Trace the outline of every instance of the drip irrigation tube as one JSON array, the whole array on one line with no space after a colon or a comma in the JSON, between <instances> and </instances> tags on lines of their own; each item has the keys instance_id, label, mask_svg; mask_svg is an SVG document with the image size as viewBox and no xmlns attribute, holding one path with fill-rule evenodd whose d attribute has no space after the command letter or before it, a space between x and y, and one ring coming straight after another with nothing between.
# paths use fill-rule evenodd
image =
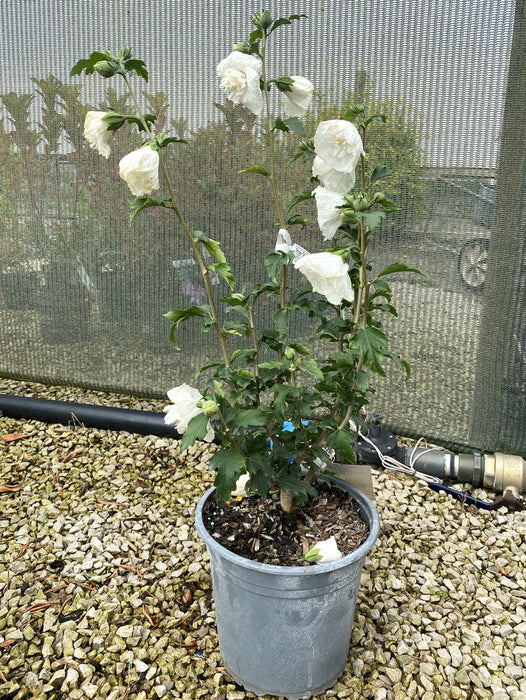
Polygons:
<instances>
[{"instance_id":1,"label":"drip irrigation tube","mask_svg":"<svg viewBox=\"0 0 526 700\"><path fill-rule=\"evenodd\" d=\"M396 439L390 432L380 427L380 416L375 416L370 425L369 437L366 441L358 440L354 446L359 462L374 464L377 455L394 457L402 464L417 468L419 472L435 477L440 481L471 483L475 486L485 486L496 491L502 490L507 507L523 508L524 504L519 495L526 492L526 462L522 457L497 453L493 455L476 453L454 455L439 449L408 449L398 446ZM79 403L0 394L0 415L20 419L32 419L48 423L72 424L76 423L89 427L176 439L182 438L173 426L165 423L163 413ZM465 495L443 486L435 486L436 490L443 490L456 497ZM479 507L496 506L500 503L488 504L479 501Z\"/></svg>"},{"instance_id":2,"label":"drip irrigation tube","mask_svg":"<svg viewBox=\"0 0 526 700\"><path fill-rule=\"evenodd\" d=\"M88 427L162 437L177 439L181 437L173 426L165 423L163 413L79 403L0 394L0 411L2 415L13 418L22 419L31 419L43 422L64 424L77 423Z\"/></svg>"}]
</instances>

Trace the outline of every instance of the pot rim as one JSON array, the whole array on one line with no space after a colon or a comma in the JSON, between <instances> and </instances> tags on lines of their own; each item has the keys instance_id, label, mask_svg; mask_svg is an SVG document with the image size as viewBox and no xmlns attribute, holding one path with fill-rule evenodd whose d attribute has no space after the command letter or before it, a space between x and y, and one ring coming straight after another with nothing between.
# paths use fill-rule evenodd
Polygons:
<instances>
[{"instance_id":1,"label":"pot rim","mask_svg":"<svg viewBox=\"0 0 526 700\"><path fill-rule=\"evenodd\" d=\"M319 563L309 566L284 566L259 562L248 559L229 550L214 539L205 527L202 514L206 503L215 491L215 486L208 489L200 499L197 505L195 515L195 522L197 530L207 547L214 550L223 558L239 566L264 573L285 576L295 575L310 576L329 573L345 567L364 557L371 550L379 535L380 529L380 519L376 508L371 500L358 489L347 482L337 477L329 476L330 481L350 494L360 507L360 511L364 513L369 529L369 534L367 538L362 544L349 554L333 562Z\"/></svg>"}]
</instances>

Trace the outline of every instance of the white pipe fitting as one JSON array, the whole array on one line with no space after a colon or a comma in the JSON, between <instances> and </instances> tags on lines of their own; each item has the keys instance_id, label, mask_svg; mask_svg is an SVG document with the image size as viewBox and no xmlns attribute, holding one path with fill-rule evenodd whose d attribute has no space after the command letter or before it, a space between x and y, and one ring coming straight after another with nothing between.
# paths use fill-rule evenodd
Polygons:
<instances>
[{"instance_id":1,"label":"white pipe fitting","mask_svg":"<svg viewBox=\"0 0 526 700\"><path fill-rule=\"evenodd\" d=\"M484 455L484 486L490 488L495 491L501 491L505 494L508 490L518 499L520 494L526 492L526 462L520 456L508 455L500 453Z\"/></svg>"}]
</instances>

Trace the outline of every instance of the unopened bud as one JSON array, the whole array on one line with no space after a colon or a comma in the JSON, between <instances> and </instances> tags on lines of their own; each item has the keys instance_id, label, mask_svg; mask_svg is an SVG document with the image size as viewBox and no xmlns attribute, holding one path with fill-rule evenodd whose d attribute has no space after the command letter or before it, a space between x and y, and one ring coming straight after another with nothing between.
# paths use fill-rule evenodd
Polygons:
<instances>
[{"instance_id":1,"label":"unopened bud","mask_svg":"<svg viewBox=\"0 0 526 700\"><path fill-rule=\"evenodd\" d=\"M214 415L217 411L218 406L216 402L212 400L204 400L200 402L200 407L204 414L208 416Z\"/></svg>"},{"instance_id":2,"label":"unopened bud","mask_svg":"<svg viewBox=\"0 0 526 700\"><path fill-rule=\"evenodd\" d=\"M284 353L285 358L292 361L296 358L296 351L292 348L290 346L285 348Z\"/></svg>"},{"instance_id":3,"label":"unopened bud","mask_svg":"<svg viewBox=\"0 0 526 700\"><path fill-rule=\"evenodd\" d=\"M272 19L268 11L264 11L261 15L253 14L252 19L253 24L257 27L264 30L268 29L272 23Z\"/></svg>"},{"instance_id":4,"label":"unopened bud","mask_svg":"<svg viewBox=\"0 0 526 700\"><path fill-rule=\"evenodd\" d=\"M362 211L368 208L370 204L368 199L364 195L360 195L355 198L354 202L354 206L356 211Z\"/></svg>"},{"instance_id":5,"label":"unopened bud","mask_svg":"<svg viewBox=\"0 0 526 700\"><path fill-rule=\"evenodd\" d=\"M271 26L272 22L272 18L268 11L264 11L259 17L260 26L264 29L268 29Z\"/></svg>"},{"instance_id":6,"label":"unopened bud","mask_svg":"<svg viewBox=\"0 0 526 700\"><path fill-rule=\"evenodd\" d=\"M98 61L94 66L94 69L102 76L106 78L111 77L115 75L116 70L114 65L108 61Z\"/></svg>"},{"instance_id":7,"label":"unopened bud","mask_svg":"<svg viewBox=\"0 0 526 700\"><path fill-rule=\"evenodd\" d=\"M250 46L248 42L240 42L236 44L235 44L233 48L234 51L242 52L247 54L250 53Z\"/></svg>"}]
</instances>

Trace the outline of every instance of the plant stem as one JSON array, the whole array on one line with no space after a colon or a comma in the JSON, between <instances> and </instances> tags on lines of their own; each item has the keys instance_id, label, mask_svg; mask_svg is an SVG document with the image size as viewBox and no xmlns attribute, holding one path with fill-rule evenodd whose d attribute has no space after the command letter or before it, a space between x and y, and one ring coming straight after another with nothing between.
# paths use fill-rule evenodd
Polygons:
<instances>
[{"instance_id":1,"label":"plant stem","mask_svg":"<svg viewBox=\"0 0 526 700\"><path fill-rule=\"evenodd\" d=\"M261 59L262 61L262 78L266 117L266 131L267 145L269 157L269 178L271 186L273 199L280 228L285 228L285 222L277 186L275 155L273 137L273 127L270 106L269 92L267 84L267 80L265 60L267 37L264 31L262 41ZM280 292L280 309L286 308L287 272L287 266L282 264L281 269ZM278 359L281 359L283 355L283 345L281 342L278 347Z\"/></svg>"},{"instance_id":2,"label":"plant stem","mask_svg":"<svg viewBox=\"0 0 526 700\"><path fill-rule=\"evenodd\" d=\"M253 308L250 306L248 306L249 319L249 323L251 332L251 336L254 348L255 353L254 358L254 368L256 388L256 398L255 396L256 405L260 406L260 389L259 366L259 349L256 332L253 313Z\"/></svg>"},{"instance_id":3,"label":"plant stem","mask_svg":"<svg viewBox=\"0 0 526 700\"><path fill-rule=\"evenodd\" d=\"M219 320L215 303L213 296L209 272L205 264L199 248L197 239L195 239L188 225L179 208L175 194L165 162L160 150L159 153L159 162L169 191L171 208L173 209L181 225L183 232L191 247L204 281L205 287L210 305L211 314L225 364L228 367L230 363L229 354ZM143 116L135 94L127 75L123 75L133 101L136 110L144 129L149 136L153 137L152 131Z\"/></svg>"},{"instance_id":4,"label":"plant stem","mask_svg":"<svg viewBox=\"0 0 526 700\"><path fill-rule=\"evenodd\" d=\"M291 493L287 493L280 489L280 505L282 509L285 513L289 513L293 512L296 506L296 499L295 495Z\"/></svg>"}]
</instances>

